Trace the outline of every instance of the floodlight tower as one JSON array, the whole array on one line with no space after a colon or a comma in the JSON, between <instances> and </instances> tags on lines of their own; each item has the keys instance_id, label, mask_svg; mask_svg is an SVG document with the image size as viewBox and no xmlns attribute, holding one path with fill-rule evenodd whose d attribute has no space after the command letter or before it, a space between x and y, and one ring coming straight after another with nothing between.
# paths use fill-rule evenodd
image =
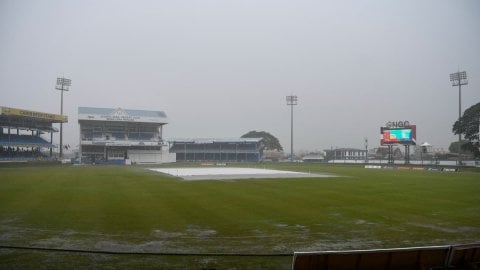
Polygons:
<instances>
[{"instance_id":1,"label":"floodlight tower","mask_svg":"<svg viewBox=\"0 0 480 270\"><path fill-rule=\"evenodd\" d=\"M452 86L458 86L459 92L459 120L460 122L461 114L461 86L463 85L467 85L468 83L467 76L465 71L460 72L459 70L458 72L450 74L450 81L452 82ZM461 165L461 157L460 159L461 152L460 147L461 149L461 133L459 133L458 136L459 148L458 152L457 165Z\"/></svg>"},{"instance_id":2,"label":"floodlight tower","mask_svg":"<svg viewBox=\"0 0 480 270\"><path fill-rule=\"evenodd\" d=\"M291 162L293 162L293 106L297 105L298 104L297 101L298 100L296 95L286 96L287 105L290 106L291 106Z\"/></svg>"},{"instance_id":3,"label":"floodlight tower","mask_svg":"<svg viewBox=\"0 0 480 270\"><path fill-rule=\"evenodd\" d=\"M71 86L71 80L63 77L59 78L57 78L57 81L55 89L61 91L61 114L63 117L63 95L64 91L69 91L69 86ZM60 123L60 151L59 153L61 159L63 156L63 119Z\"/></svg>"}]
</instances>

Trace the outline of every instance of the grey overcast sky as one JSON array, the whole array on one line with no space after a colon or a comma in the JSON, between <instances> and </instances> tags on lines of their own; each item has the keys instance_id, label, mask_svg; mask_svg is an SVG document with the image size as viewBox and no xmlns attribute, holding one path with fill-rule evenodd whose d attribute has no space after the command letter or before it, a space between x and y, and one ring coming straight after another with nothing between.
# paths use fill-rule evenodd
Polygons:
<instances>
[{"instance_id":1,"label":"grey overcast sky","mask_svg":"<svg viewBox=\"0 0 480 270\"><path fill-rule=\"evenodd\" d=\"M363 147L363 138L368 136L370 149L379 145L379 128L388 121L405 120L417 125L417 140L445 148L457 138L450 130L458 115L458 89L451 86L448 75L459 70L466 70L470 84L462 89L462 111L480 100L480 0L337 1L277 0L126 1L72 0L0 0L0 105L53 113L60 112L60 92L54 90L56 78L63 75L73 80L71 90L65 93L64 108L70 122L64 126L64 141L73 146L78 145L77 107L82 106L155 110L165 111L170 120L164 134L166 138L233 138L252 130L267 131L278 137L285 149L289 152L290 132L290 110L285 101L285 95L298 95L298 105L294 109L295 150L328 149L332 147Z\"/></svg>"}]
</instances>

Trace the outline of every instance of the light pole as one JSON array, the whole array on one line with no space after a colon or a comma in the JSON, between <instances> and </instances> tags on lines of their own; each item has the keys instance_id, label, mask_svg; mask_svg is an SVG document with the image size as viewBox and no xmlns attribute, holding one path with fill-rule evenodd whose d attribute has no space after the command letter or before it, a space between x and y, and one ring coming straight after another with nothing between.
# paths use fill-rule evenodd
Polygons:
<instances>
[{"instance_id":1,"label":"light pole","mask_svg":"<svg viewBox=\"0 0 480 270\"><path fill-rule=\"evenodd\" d=\"M461 114L461 86L463 85L467 85L468 83L467 76L465 71L460 72L459 70L458 72L450 74L450 81L452 82L452 86L458 86L459 88L459 120L460 122ZM459 133L458 136L458 144L459 148L458 152L457 165L461 165L461 157L460 159L461 151L461 133Z\"/></svg>"},{"instance_id":2,"label":"light pole","mask_svg":"<svg viewBox=\"0 0 480 270\"><path fill-rule=\"evenodd\" d=\"M71 80L63 77L59 78L57 78L57 81L55 89L61 91L61 114L63 118L63 92L65 91L69 91L69 86L71 86ZM59 151L60 158L63 158L63 119L60 123L60 153Z\"/></svg>"},{"instance_id":3,"label":"light pole","mask_svg":"<svg viewBox=\"0 0 480 270\"><path fill-rule=\"evenodd\" d=\"M286 96L287 105L291 106L291 158L291 162L293 162L293 106L298 104L297 101L298 100L296 95Z\"/></svg>"}]
</instances>

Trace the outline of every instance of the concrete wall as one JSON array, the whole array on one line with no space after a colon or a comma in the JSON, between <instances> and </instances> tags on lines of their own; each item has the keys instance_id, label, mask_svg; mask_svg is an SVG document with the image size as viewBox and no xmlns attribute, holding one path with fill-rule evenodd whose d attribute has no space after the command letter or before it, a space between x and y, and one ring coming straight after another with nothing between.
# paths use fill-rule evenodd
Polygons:
<instances>
[{"instance_id":1,"label":"concrete wall","mask_svg":"<svg viewBox=\"0 0 480 270\"><path fill-rule=\"evenodd\" d=\"M175 162L176 160L176 154L174 153L169 153L168 150L164 150L160 151L156 150L128 150L127 154L133 165L134 164L155 164Z\"/></svg>"}]
</instances>

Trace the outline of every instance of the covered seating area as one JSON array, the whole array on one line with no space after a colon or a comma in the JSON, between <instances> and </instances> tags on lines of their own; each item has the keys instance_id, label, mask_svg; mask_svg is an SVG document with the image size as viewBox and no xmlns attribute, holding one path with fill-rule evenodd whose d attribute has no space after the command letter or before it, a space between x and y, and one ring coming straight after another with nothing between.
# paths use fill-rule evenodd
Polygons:
<instances>
[{"instance_id":1,"label":"covered seating area","mask_svg":"<svg viewBox=\"0 0 480 270\"><path fill-rule=\"evenodd\" d=\"M29 160L36 159L52 158L53 154L53 133L59 131L52 126L55 123L67 122L67 117L59 115L22 109L6 107L0 107L0 160L5 161ZM45 149L49 150L49 153L44 152Z\"/></svg>"},{"instance_id":2,"label":"covered seating area","mask_svg":"<svg viewBox=\"0 0 480 270\"><path fill-rule=\"evenodd\" d=\"M422 247L368 250L336 251L304 252L294 252L293 265L292 269L297 270L321 269L350 270L354 269L359 270L395 270L399 269L408 270L447 269L480 269L480 243L468 244L446 246L438 246Z\"/></svg>"}]
</instances>

